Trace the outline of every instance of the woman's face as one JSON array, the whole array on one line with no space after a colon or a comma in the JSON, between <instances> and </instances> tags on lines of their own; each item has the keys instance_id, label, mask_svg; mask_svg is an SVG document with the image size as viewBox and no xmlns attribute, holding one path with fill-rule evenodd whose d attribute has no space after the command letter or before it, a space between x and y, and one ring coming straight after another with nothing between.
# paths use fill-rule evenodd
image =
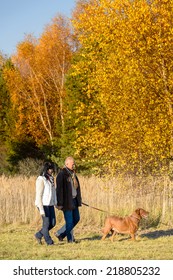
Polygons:
<instances>
[{"instance_id":1,"label":"woman's face","mask_svg":"<svg viewBox=\"0 0 173 280\"><path fill-rule=\"evenodd\" d=\"M54 171L51 167L50 169L48 169L47 173L51 175L52 175Z\"/></svg>"}]
</instances>

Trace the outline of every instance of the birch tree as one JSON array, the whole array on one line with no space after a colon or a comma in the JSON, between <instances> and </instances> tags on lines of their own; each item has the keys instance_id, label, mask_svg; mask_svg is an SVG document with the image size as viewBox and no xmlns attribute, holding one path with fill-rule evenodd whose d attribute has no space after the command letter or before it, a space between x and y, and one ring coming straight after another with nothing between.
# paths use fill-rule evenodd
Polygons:
<instances>
[{"instance_id":1,"label":"birch tree","mask_svg":"<svg viewBox=\"0 0 173 280\"><path fill-rule=\"evenodd\" d=\"M19 138L23 131L32 136L38 145L50 145L53 147L55 142L60 136L64 128L64 113L63 102L65 94L64 84L65 80L65 75L69 67L72 54L72 49L71 32L69 23L64 17L58 16L53 19L52 23L46 27L41 37L37 40L28 34L24 41L18 44L17 48L17 52L13 59L15 67L14 71L7 71L6 75L14 106L18 112L18 120L16 120L16 130Z\"/></svg>"}]
</instances>

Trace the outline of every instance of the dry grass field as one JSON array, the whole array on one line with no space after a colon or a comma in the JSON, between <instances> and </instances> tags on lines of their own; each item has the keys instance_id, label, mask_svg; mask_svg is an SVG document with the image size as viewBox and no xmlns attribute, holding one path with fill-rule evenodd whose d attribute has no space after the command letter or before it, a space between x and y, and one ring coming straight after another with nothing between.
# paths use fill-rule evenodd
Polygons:
<instances>
[{"instance_id":1,"label":"dry grass field","mask_svg":"<svg viewBox=\"0 0 173 280\"><path fill-rule=\"evenodd\" d=\"M88 177L79 177L81 186L83 202L112 214L121 215L128 215L138 207L143 208L150 212L147 225L155 226L161 223L168 225L173 225L173 184L168 177L146 177L142 178L138 177L119 177L110 179L106 178L98 178L94 176ZM36 223L39 218L38 210L36 208L34 204L35 200L35 183L36 177L23 177L19 176L13 177L0 176L0 224L21 223L25 223L29 224ZM94 225L102 226L106 213L94 210L90 207L82 206L80 210L83 218L82 221L83 226ZM58 211L58 221L61 222L62 216Z\"/></svg>"},{"instance_id":2,"label":"dry grass field","mask_svg":"<svg viewBox=\"0 0 173 280\"><path fill-rule=\"evenodd\" d=\"M149 177L143 178L123 177L119 177L111 179L105 178L101 179L93 176L87 178L79 176L82 192L83 202L107 212L102 212L92 208L83 205L80 209L81 219L75 230L76 244L67 244L66 241L60 243L54 237L53 232L63 224L63 216L61 211L56 210L57 224L55 228L50 232L56 244L51 247L45 245L39 246L34 239L34 234L41 225L41 220L38 211L34 205L35 195L35 177L10 177L0 176L0 222L1 226L0 233L0 259L97 259L142 259L173 259L173 189L172 182L166 177ZM112 213L123 216L131 214L138 207L143 208L150 212L148 219L141 222L136 242L130 242L128 235L119 235L112 244L108 237L104 242L100 240L102 236L101 230L106 216Z\"/></svg>"},{"instance_id":3,"label":"dry grass field","mask_svg":"<svg viewBox=\"0 0 173 280\"><path fill-rule=\"evenodd\" d=\"M51 235L55 243L55 246L47 246L44 242L43 245L38 245L34 238L35 228L28 225L9 225L0 230L0 260L173 260L173 229L165 228L159 229L152 228L145 230L139 230L136 242L130 241L128 235L118 235L112 243L108 237L105 241L101 241L101 233L99 233L99 229L91 227L85 228L79 224L75 230L75 238L78 243L70 244L65 240L60 243L53 235L54 230L51 231Z\"/></svg>"}]
</instances>

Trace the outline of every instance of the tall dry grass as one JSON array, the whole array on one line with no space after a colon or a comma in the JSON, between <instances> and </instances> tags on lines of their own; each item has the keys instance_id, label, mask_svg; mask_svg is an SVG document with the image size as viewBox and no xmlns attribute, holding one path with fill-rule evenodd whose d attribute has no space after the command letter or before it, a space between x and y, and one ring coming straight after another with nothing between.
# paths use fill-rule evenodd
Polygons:
<instances>
[{"instance_id":1,"label":"tall dry grass","mask_svg":"<svg viewBox=\"0 0 173 280\"><path fill-rule=\"evenodd\" d=\"M168 225L173 225L173 184L168 177L146 177L142 178L129 176L129 177L120 176L115 178L98 178L94 176L88 177L79 177L82 193L82 200L90 206L118 215L128 215L135 209L139 207L146 209L150 212L149 220L147 221L148 225L157 225L159 222ZM38 223L40 216L34 204L35 200L35 183L36 177L31 177L29 178L20 176L10 177L0 176L0 224L11 223ZM91 225L102 226L106 215L108 214L83 205L80 209L81 217L81 226ZM58 224L62 224L64 222L62 212L57 210L56 211Z\"/></svg>"}]
</instances>

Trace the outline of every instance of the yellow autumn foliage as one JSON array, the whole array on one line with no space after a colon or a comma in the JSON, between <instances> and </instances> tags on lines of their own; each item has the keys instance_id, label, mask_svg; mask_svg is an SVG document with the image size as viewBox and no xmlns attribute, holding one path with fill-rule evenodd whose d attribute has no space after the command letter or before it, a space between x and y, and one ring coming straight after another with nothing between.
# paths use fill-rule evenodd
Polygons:
<instances>
[{"instance_id":1,"label":"yellow autumn foliage","mask_svg":"<svg viewBox=\"0 0 173 280\"><path fill-rule=\"evenodd\" d=\"M77 118L76 127L78 137L75 143L77 154L83 156L92 161L97 159L98 163L103 162L106 170L111 161L113 171L130 171L142 174L146 172L155 172L166 165L169 158L173 155L172 151L173 143L172 139L173 131L172 96L173 54L173 1L153 0L154 1L138 0L131 1L127 0L116 1L104 0L92 0L88 1L79 1L72 22L81 47L80 53L81 59L72 66L73 70L71 75L75 78L79 77L85 77L81 95L87 96L85 115L81 115L76 111ZM84 124L82 128L78 125L81 121Z\"/></svg>"}]
</instances>

